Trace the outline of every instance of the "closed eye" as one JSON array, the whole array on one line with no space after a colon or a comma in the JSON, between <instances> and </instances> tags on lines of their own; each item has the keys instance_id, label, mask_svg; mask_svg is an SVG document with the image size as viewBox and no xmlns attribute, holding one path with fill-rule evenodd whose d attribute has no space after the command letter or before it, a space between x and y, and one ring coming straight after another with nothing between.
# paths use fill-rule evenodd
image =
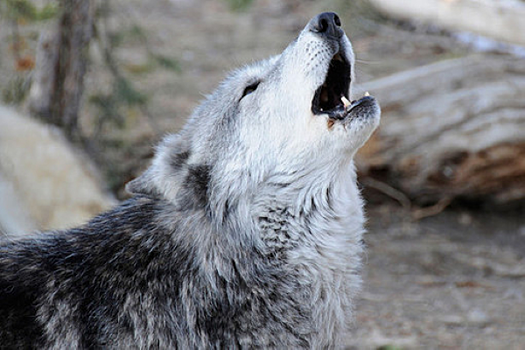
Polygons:
<instances>
[{"instance_id":1,"label":"closed eye","mask_svg":"<svg viewBox=\"0 0 525 350\"><path fill-rule=\"evenodd\" d=\"M248 95L256 90L260 83L260 81L257 81L249 85L244 89L243 94L241 98L241 99Z\"/></svg>"}]
</instances>

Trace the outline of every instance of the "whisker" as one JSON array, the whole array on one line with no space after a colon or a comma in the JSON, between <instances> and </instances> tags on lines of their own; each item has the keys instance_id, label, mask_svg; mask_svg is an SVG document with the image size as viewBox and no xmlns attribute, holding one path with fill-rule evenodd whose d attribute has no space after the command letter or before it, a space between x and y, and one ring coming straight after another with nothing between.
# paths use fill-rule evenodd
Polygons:
<instances>
[{"instance_id":1,"label":"whisker","mask_svg":"<svg viewBox=\"0 0 525 350\"><path fill-rule=\"evenodd\" d=\"M381 64L381 61L376 60L372 60L360 59L356 58L355 60L357 63L366 64Z\"/></svg>"}]
</instances>

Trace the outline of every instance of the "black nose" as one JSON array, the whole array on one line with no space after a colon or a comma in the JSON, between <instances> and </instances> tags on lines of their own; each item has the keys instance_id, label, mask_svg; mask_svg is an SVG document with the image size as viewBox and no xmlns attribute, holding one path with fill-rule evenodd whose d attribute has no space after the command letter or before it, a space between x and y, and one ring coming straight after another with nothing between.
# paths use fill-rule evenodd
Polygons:
<instances>
[{"instance_id":1,"label":"black nose","mask_svg":"<svg viewBox=\"0 0 525 350\"><path fill-rule=\"evenodd\" d=\"M335 13L331 12L325 12L318 15L311 20L311 31L319 33L328 36L332 37L339 38L343 35L343 31L340 27L341 23L339 16Z\"/></svg>"}]
</instances>

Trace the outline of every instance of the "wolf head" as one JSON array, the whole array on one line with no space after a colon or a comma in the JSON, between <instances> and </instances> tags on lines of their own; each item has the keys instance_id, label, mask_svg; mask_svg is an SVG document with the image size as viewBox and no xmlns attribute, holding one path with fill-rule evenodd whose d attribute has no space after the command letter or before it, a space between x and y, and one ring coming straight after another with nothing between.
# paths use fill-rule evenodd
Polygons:
<instances>
[{"instance_id":1,"label":"wolf head","mask_svg":"<svg viewBox=\"0 0 525 350\"><path fill-rule=\"evenodd\" d=\"M159 147L151 167L140 177L128 184L127 191L162 197L181 206L208 209L212 216L224 216L228 206L243 197L245 201L257 201L258 194L271 192L275 187L292 187L303 193L321 183L354 183L352 157L369 137L379 123L380 109L374 97L366 96L349 104L341 99L351 100L351 89L354 78L354 55L350 41L342 30L339 17L334 13L322 13L311 20L296 39L279 55L234 71L194 112L180 133L167 137ZM294 199L301 206L304 194Z\"/></svg>"}]
</instances>

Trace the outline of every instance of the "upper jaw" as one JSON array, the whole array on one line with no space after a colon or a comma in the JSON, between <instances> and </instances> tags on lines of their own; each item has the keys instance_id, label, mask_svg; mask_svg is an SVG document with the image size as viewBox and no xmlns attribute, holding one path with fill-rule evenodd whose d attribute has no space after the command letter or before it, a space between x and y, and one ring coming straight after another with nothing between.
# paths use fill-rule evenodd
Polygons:
<instances>
[{"instance_id":1,"label":"upper jaw","mask_svg":"<svg viewBox=\"0 0 525 350\"><path fill-rule=\"evenodd\" d=\"M314 115L327 114L330 118L337 119L343 119L345 112L343 97L348 101L351 81L351 66L350 59L340 44L340 49L331 58L327 72L323 82L315 91L312 101L311 109Z\"/></svg>"},{"instance_id":2,"label":"upper jaw","mask_svg":"<svg viewBox=\"0 0 525 350\"><path fill-rule=\"evenodd\" d=\"M323 82L316 90L312 99L311 110L314 115L326 115L332 121L328 124L333 126L333 122L342 122L346 125L353 120L361 117L372 116L376 114L378 109L376 100L367 93L361 99L350 101L349 97L352 78L352 72L353 54L344 42L344 35L339 44L339 50L332 57L329 62L329 66Z\"/></svg>"},{"instance_id":3,"label":"upper jaw","mask_svg":"<svg viewBox=\"0 0 525 350\"><path fill-rule=\"evenodd\" d=\"M366 96L356 101L350 102L354 63L355 61L351 43L341 27L341 22L335 13L323 13L313 18L307 25L293 44L288 47L281 57L287 57L281 62L291 62L288 71L292 72L285 81L291 81L296 83L291 89L291 93L300 92L301 96L309 101L310 105L304 106L301 101L301 108L307 107L313 115L328 119L329 128L335 124L342 124L347 125L352 121L358 119L370 119L366 116L375 116L378 110L377 103L373 97ZM289 84L286 89L290 89ZM305 91L306 95L301 95Z\"/></svg>"}]
</instances>

